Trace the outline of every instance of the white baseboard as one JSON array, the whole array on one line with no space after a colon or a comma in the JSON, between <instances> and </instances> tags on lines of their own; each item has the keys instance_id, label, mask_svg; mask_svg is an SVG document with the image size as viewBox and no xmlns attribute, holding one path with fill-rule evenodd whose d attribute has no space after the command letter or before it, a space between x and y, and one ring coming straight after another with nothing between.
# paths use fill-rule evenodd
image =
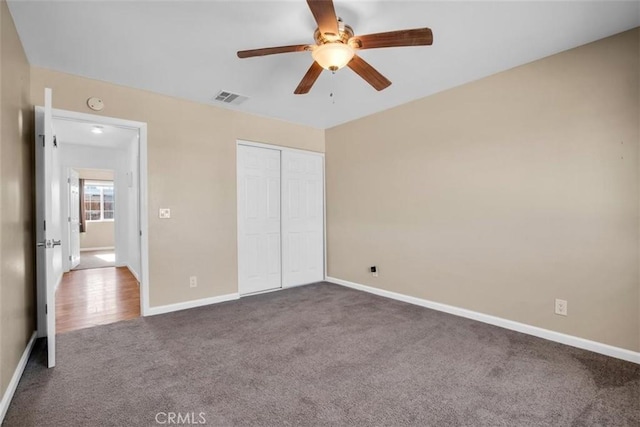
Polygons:
<instances>
[{"instance_id":1,"label":"white baseboard","mask_svg":"<svg viewBox=\"0 0 640 427\"><path fill-rule=\"evenodd\" d=\"M127 268L130 272L136 279L138 282L139 283L140 283L140 279L138 273L130 266L132 265L127 264L126 266Z\"/></svg>"},{"instance_id":2,"label":"white baseboard","mask_svg":"<svg viewBox=\"0 0 640 427\"><path fill-rule=\"evenodd\" d=\"M281 288L276 288L260 291L244 294L239 294L239 298L242 298L255 296L270 293L281 291L285 288L279 287Z\"/></svg>"},{"instance_id":3,"label":"white baseboard","mask_svg":"<svg viewBox=\"0 0 640 427\"><path fill-rule=\"evenodd\" d=\"M635 363L640 364L640 353L598 342L545 329L514 321L465 309L402 294L355 283L331 277L326 277L326 281L339 285L359 290L380 296L420 306L470 319L541 338L613 357Z\"/></svg>"},{"instance_id":4,"label":"white baseboard","mask_svg":"<svg viewBox=\"0 0 640 427\"><path fill-rule=\"evenodd\" d=\"M254 296L269 293L276 292L299 287L306 286L311 284L318 283L318 281L314 282L313 282L298 284L296 284L288 286L283 286L276 288L260 291L244 294L239 294L240 298ZM321 281L325 280L324 278L319 281Z\"/></svg>"},{"instance_id":5,"label":"white baseboard","mask_svg":"<svg viewBox=\"0 0 640 427\"><path fill-rule=\"evenodd\" d=\"M111 250L115 250L115 247L111 246L112 247L100 247L82 248L81 247L80 252L92 251Z\"/></svg>"},{"instance_id":6,"label":"white baseboard","mask_svg":"<svg viewBox=\"0 0 640 427\"><path fill-rule=\"evenodd\" d=\"M33 347L35 342L37 333L34 331L20 359L12 377L0 403L0 424L2 424L21 377L25 369Z\"/></svg>"},{"instance_id":7,"label":"white baseboard","mask_svg":"<svg viewBox=\"0 0 640 427\"><path fill-rule=\"evenodd\" d=\"M193 308L235 300L239 299L239 293L233 293L224 295L196 300L154 307L150 307L145 315L148 316L156 315Z\"/></svg>"}]
</instances>

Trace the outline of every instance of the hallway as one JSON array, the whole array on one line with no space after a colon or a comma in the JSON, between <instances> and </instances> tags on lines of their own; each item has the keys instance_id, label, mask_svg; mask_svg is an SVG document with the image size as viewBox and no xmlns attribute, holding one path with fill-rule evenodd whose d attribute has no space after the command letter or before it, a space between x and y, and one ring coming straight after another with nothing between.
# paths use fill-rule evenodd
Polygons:
<instances>
[{"instance_id":1,"label":"hallway","mask_svg":"<svg viewBox=\"0 0 640 427\"><path fill-rule=\"evenodd\" d=\"M108 267L115 267L115 251L113 248L108 250L82 251L80 253L80 263L74 268L72 270L77 270L92 269Z\"/></svg>"},{"instance_id":2,"label":"hallway","mask_svg":"<svg viewBox=\"0 0 640 427\"><path fill-rule=\"evenodd\" d=\"M126 267L110 267L104 268L78 270L65 273L56 294L56 332L61 333L135 318L140 316L140 294L139 285L136 279Z\"/></svg>"}]
</instances>

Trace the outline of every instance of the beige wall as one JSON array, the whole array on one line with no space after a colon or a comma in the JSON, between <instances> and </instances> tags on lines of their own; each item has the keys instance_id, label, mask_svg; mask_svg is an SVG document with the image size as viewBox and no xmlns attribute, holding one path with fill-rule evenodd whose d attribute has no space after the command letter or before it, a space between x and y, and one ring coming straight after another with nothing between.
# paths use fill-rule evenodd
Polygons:
<instances>
[{"instance_id":1,"label":"beige wall","mask_svg":"<svg viewBox=\"0 0 640 427\"><path fill-rule=\"evenodd\" d=\"M55 108L96 114L87 108L86 99L92 96L102 97L106 106L100 114L148 123L148 177L150 276L150 305L157 306L237 292L236 191L236 138L324 152L324 131L276 120L263 118L134 89L38 68L32 68L31 92L34 105L41 105L43 101L43 89L50 86L53 90L53 104ZM157 213L160 207L171 208L172 219L160 220ZM189 288L189 278L193 275L198 276L198 288Z\"/></svg>"},{"instance_id":2,"label":"beige wall","mask_svg":"<svg viewBox=\"0 0 640 427\"><path fill-rule=\"evenodd\" d=\"M86 231L80 234L80 249L82 250L94 248L105 248L109 247L113 248L115 245L115 234L114 221L86 221Z\"/></svg>"},{"instance_id":3,"label":"beige wall","mask_svg":"<svg viewBox=\"0 0 640 427\"><path fill-rule=\"evenodd\" d=\"M35 311L33 211L33 166L32 111L29 100L30 69L5 1L0 1L0 117L0 318L0 397L4 394L24 350L35 327Z\"/></svg>"},{"instance_id":4,"label":"beige wall","mask_svg":"<svg viewBox=\"0 0 640 427\"><path fill-rule=\"evenodd\" d=\"M639 33L636 29L328 130L326 134L328 270L330 276L472 310L637 351L640 347L639 306L639 186L638 182L639 106ZM568 318L554 315L554 298L568 299ZM379 278L373 278L367 271L370 265L379 266Z\"/></svg>"}]
</instances>

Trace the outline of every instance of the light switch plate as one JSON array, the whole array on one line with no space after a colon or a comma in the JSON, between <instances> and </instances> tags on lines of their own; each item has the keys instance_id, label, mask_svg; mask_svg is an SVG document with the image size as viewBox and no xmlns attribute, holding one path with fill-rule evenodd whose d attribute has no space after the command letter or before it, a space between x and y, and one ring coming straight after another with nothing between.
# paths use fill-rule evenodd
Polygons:
<instances>
[{"instance_id":1,"label":"light switch plate","mask_svg":"<svg viewBox=\"0 0 640 427\"><path fill-rule=\"evenodd\" d=\"M171 213L169 208L160 208L159 211L159 218L164 219L168 219L171 217Z\"/></svg>"}]
</instances>

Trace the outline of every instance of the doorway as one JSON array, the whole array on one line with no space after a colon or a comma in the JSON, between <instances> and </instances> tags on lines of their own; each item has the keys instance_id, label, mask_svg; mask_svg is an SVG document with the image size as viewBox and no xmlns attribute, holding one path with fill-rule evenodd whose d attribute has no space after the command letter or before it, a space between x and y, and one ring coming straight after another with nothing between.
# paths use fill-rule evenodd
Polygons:
<instances>
[{"instance_id":1,"label":"doorway","mask_svg":"<svg viewBox=\"0 0 640 427\"><path fill-rule=\"evenodd\" d=\"M55 132L61 176L66 177L66 191L60 191L61 218L62 245L64 275L56 292L56 329L58 333L129 319L140 316L140 288L138 282L140 275L140 241L138 189L139 181L138 177L139 129L54 117L53 126Z\"/></svg>"},{"instance_id":2,"label":"doorway","mask_svg":"<svg viewBox=\"0 0 640 427\"><path fill-rule=\"evenodd\" d=\"M249 295L317 282L324 280L324 158L322 153L318 153L238 140L237 147L238 252L238 282L240 295Z\"/></svg>"},{"instance_id":3,"label":"doorway","mask_svg":"<svg viewBox=\"0 0 640 427\"><path fill-rule=\"evenodd\" d=\"M114 170L74 168L69 168L67 181L68 193L68 207L69 241L68 249L69 271L99 268L115 267L116 254L115 241L115 213L118 206L115 202Z\"/></svg>"},{"instance_id":4,"label":"doorway","mask_svg":"<svg viewBox=\"0 0 640 427\"><path fill-rule=\"evenodd\" d=\"M148 294L147 179L147 129L145 123L62 110L52 109L53 145L57 154L51 182L60 182L59 197L52 200L62 242L60 264L53 264L53 274L58 280L38 281L38 336L56 337L50 324L56 324L60 314L68 317L57 328L59 332L132 318L149 313ZM73 226L80 222L80 212L74 217L72 206L81 206L80 183L73 188L72 181L86 171L95 175L86 177L89 184L99 188L90 190L100 193L94 199L101 203L86 206L91 210L87 218L107 223L111 221L113 243L98 244L86 242L86 249L111 251L103 257L112 265L105 268L76 268L82 264L80 253L81 232L74 233ZM53 301L47 302L45 288L49 289L50 284L55 284ZM36 107L36 117L46 116L46 108ZM110 176L95 176L97 172L110 173ZM100 135L113 137L98 139L92 137ZM69 326L67 319L74 318L73 325ZM73 239L77 239L77 246L72 244ZM37 134L37 144L42 144Z\"/></svg>"}]
</instances>

